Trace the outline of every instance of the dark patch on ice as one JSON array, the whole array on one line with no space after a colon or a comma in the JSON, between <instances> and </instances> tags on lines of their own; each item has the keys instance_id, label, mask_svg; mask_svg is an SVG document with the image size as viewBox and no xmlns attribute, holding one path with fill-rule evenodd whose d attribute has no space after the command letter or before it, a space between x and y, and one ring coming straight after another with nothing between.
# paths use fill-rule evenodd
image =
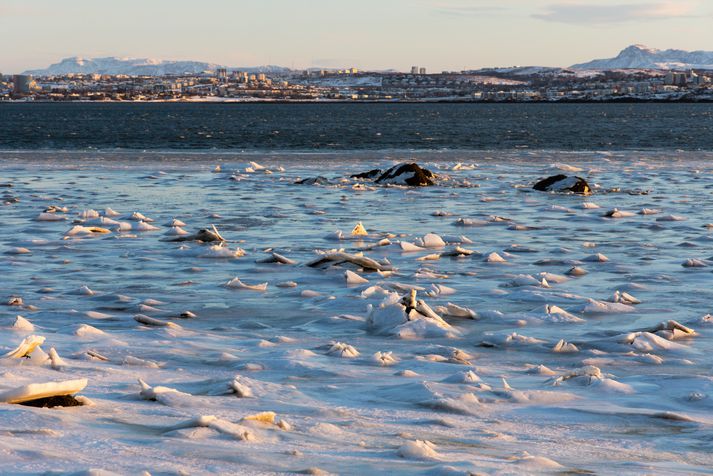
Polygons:
<instances>
[{"instance_id":1,"label":"dark patch on ice","mask_svg":"<svg viewBox=\"0 0 713 476\"><path fill-rule=\"evenodd\" d=\"M82 402L78 400L73 396L69 395L65 395L61 396L52 396L18 403L21 405L42 408L66 407L83 406Z\"/></svg>"}]
</instances>

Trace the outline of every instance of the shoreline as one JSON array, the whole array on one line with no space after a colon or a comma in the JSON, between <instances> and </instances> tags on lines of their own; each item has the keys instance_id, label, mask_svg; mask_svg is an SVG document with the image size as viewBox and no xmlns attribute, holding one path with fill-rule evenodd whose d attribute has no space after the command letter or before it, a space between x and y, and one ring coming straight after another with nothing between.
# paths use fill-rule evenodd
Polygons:
<instances>
[{"instance_id":1,"label":"shoreline","mask_svg":"<svg viewBox=\"0 0 713 476\"><path fill-rule=\"evenodd\" d=\"M677 98L647 99L629 98L598 100L584 99L570 99L530 101L524 100L452 100L445 99L403 100L275 100L255 99L245 100L236 98L188 100L148 100L144 101L88 100L65 101L45 100L8 100L0 101L0 104L30 104L34 103L43 104L171 104L217 104L221 105L250 104L316 104L320 105L337 104L468 104L482 104L486 105L501 104L589 104L694 104L707 104L713 103L713 97L709 98Z\"/></svg>"}]
</instances>

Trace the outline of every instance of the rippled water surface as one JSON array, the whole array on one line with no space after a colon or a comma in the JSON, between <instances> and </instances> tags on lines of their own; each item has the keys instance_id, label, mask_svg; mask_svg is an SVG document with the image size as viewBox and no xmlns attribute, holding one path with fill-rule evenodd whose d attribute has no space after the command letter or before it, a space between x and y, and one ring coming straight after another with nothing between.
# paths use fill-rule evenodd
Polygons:
<instances>
[{"instance_id":1,"label":"rippled water surface","mask_svg":"<svg viewBox=\"0 0 713 476\"><path fill-rule=\"evenodd\" d=\"M151 103L147 104L51 103L23 104L0 104L0 150L38 149L223 150L241 151L293 150L451 150L501 150L519 148L555 150L617 150L630 149L677 150L713 150L713 104L335 104L205 104Z\"/></svg>"}]
</instances>

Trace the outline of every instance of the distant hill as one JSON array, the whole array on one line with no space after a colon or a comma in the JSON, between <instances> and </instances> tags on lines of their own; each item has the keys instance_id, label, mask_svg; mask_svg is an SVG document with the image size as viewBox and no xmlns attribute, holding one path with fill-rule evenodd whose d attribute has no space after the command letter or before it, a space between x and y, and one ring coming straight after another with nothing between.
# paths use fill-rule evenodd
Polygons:
<instances>
[{"instance_id":1,"label":"distant hill","mask_svg":"<svg viewBox=\"0 0 713 476\"><path fill-rule=\"evenodd\" d=\"M213 71L222 66L218 64L194 61L172 61L141 58L119 58L115 57L93 58L71 57L62 60L44 69L28 70L23 73L37 76L53 76L74 73L119 75L117 74L157 76L181 74L187 73L192 74L200 73L204 71ZM261 66L259 67L227 68L231 70L238 70L250 72L276 72L287 71L287 68L276 66Z\"/></svg>"},{"instance_id":2,"label":"distant hill","mask_svg":"<svg viewBox=\"0 0 713 476\"><path fill-rule=\"evenodd\" d=\"M62 60L44 69L27 70L23 73L38 76L55 76L73 73L117 75L121 74L135 76L143 75L156 76L200 73L204 71L213 71L224 66L213 63L194 61L175 61L138 58L125 58L111 57L93 58L71 57ZM595 60L570 66L570 70L598 70L645 69L668 70L703 69L713 70L713 51L688 51L672 49L660 50L640 45L633 45L624 49L614 58ZM556 75L564 72L559 68L532 66L528 67L496 68L486 68L470 72L493 72L518 76L539 75ZM226 67L230 70L238 70L253 73L276 73L289 72L289 68L269 65L253 67Z\"/></svg>"},{"instance_id":3,"label":"distant hill","mask_svg":"<svg viewBox=\"0 0 713 476\"><path fill-rule=\"evenodd\" d=\"M531 66L515 66L511 67L481 68L482 69L467 71L471 74L505 74L515 76L529 76L538 75L542 76L551 75L557 75L563 73L564 69L555 67Z\"/></svg>"},{"instance_id":4,"label":"distant hill","mask_svg":"<svg viewBox=\"0 0 713 476\"><path fill-rule=\"evenodd\" d=\"M594 60L589 62L573 65L569 69L582 70L640 69L682 70L687 69L713 69L713 52L699 51L688 52L688 51L672 49L662 50L651 48L641 45L633 45L623 49L616 58Z\"/></svg>"}]
</instances>

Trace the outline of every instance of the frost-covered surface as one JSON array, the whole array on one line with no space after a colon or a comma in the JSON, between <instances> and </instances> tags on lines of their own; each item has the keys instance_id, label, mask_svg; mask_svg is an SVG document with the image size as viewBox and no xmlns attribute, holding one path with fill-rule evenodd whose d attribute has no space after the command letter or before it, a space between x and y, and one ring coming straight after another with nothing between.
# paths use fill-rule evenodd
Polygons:
<instances>
[{"instance_id":1,"label":"frost-covered surface","mask_svg":"<svg viewBox=\"0 0 713 476\"><path fill-rule=\"evenodd\" d=\"M510 153L424 153L417 155L195 155L3 154L0 169L0 192L3 232L0 236L0 394L31 385L87 379L80 407L47 409L0 403L0 448L3 474L73 473L99 469L125 474L328 472L344 474L433 474L566 472L684 474L710 471L713 416L711 365L713 235L709 228L713 155L704 153ZM409 159L445 178L430 188L362 186L340 177ZM538 178L576 167L595 189L592 197L536 193L530 188ZM193 233L212 224L228 243L167 242L172 225ZM297 178L328 176L332 185L294 185ZM358 251L378 262L380 271L360 269ZM74 226L106 228L110 233L67 233ZM41 213L58 214L67 220L36 220ZM357 222L362 222L368 235L350 235ZM310 268L321 253L336 258ZM604 215L614 209L633 212L617 218ZM660 215L637 212L660 209Z\"/></svg>"}]
</instances>

